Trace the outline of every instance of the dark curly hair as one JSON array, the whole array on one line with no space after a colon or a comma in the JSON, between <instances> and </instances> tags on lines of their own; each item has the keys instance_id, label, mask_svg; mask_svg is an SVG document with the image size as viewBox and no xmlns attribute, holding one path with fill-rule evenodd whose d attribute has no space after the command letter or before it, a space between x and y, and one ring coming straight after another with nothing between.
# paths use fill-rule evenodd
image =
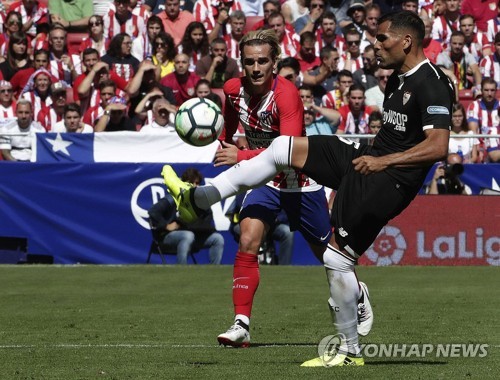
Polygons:
<instances>
[{"instance_id":1,"label":"dark curly hair","mask_svg":"<svg viewBox=\"0 0 500 380\"><path fill-rule=\"evenodd\" d=\"M202 23L197 21L193 21L188 25L181 41L180 46L182 46L182 52L190 56L194 54L199 52L202 56L209 55L209 44L208 35L206 29ZM191 38L191 33L196 29L201 29L203 33L203 39L199 45L195 45Z\"/></svg>"},{"instance_id":2,"label":"dark curly hair","mask_svg":"<svg viewBox=\"0 0 500 380\"><path fill-rule=\"evenodd\" d=\"M173 61L177 52L174 41L172 37L169 33L161 31L157 36L156 36L152 42L153 46L153 55L155 55L157 51L156 40L161 39L166 46L166 52L167 60L169 61Z\"/></svg>"}]
</instances>

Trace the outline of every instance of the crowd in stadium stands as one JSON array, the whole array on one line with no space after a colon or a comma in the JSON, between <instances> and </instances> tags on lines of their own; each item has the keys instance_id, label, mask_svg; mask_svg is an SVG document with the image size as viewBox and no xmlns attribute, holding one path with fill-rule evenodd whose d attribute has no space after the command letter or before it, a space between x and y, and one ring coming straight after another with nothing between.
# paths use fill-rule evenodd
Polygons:
<instances>
[{"instance_id":1,"label":"crowd in stadium stands","mask_svg":"<svg viewBox=\"0 0 500 380\"><path fill-rule=\"evenodd\" d=\"M453 136L464 134L498 135L500 131L499 101L500 69L500 8L497 0L143 0L0 0L0 120L17 119L17 123L4 123L0 130L0 158L6 160L30 160L30 139L26 136L6 136L21 132L91 132L128 130L133 131L172 131L176 108L193 96L207 96L224 105L223 83L242 74L238 42L247 31L268 28L275 30L281 44L282 58L276 72L292 81L300 92L306 110L304 118L307 134L373 134L383 119L383 92L391 71L378 68L374 50L378 17L392 10L404 9L418 13L426 25L425 52L429 60L441 67L452 80L457 90L457 103L454 108L449 152L460 155L464 163L500 162L499 138L457 138ZM239 139L239 147L247 146Z\"/></svg>"}]
</instances>

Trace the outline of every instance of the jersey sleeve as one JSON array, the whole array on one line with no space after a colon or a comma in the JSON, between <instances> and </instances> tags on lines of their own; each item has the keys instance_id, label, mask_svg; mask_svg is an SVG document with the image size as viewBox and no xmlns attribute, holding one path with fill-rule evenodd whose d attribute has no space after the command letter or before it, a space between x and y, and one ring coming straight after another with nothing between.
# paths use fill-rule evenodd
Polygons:
<instances>
[{"instance_id":1,"label":"jersey sleeve","mask_svg":"<svg viewBox=\"0 0 500 380\"><path fill-rule=\"evenodd\" d=\"M234 79L227 81L224 85L223 90L225 95L224 114L224 128L219 140L224 141L228 143L233 143L233 137L237 130L239 122L239 116L232 103L232 97L238 94L240 86L240 79Z\"/></svg>"},{"instance_id":2,"label":"jersey sleeve","mask_svg":"<svg viewBox=\"0 0 500 380\"><path fill-rule=\"evenodd\" d=\"M451 123L451 101L454 97L453 94L454 90L451 82L448 77L441 73L445 77L439 78L429 78L423 82L418 90L420 94L425 94L425 96L420 96L418 104L419 106L422 119L422 125L424 130L431 129L450 129Z\"/></svg>"},{"instance_id":3,"label":"jersey sleeve","mask_svg":"<svg viewBox=\"0 0 500 380\"><path fill-rule=\"evenodd\" d=\"M278 91L276 99L276 104L278 109L280 121L280 135L293 136L304 136L305 132L303 112L304 112L304 106L295 85L283 78L278 84L283 86Z\"/></svg>"}]
</instances>

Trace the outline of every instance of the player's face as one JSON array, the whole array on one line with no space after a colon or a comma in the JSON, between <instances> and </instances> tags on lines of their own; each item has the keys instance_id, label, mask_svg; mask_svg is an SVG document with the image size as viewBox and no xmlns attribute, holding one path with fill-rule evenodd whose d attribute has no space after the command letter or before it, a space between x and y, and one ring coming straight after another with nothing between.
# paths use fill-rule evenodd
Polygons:
<instances>
[{"instance_id":1,"label":"player's face","mask_svg":"<svg viewBox=\"0 0 500 380\"><path fill-rule=\"evenodd\" d=\"M22 55L26 53L27 49L27 43L23 41L21 41L13 43L12 48L13 52L18 55Z\"/></svg>"},{"instance_id":2,"label":"player's face","mask_svg":"<svg viewBox=\"0 0 500 380\"><path fill-rule=\"evenodd\" d=\"M364 103L364 99L365 99L363 91L359 90L355 90L351 92L349 96L349 105L351 110L354 111L360 111L362 108Z\"/></svg>"},{"instance_id":3,"label":"player's face","mask_svg":"<svg viewBox=\"0 0 500 380\"><path fill-rule=\"evenodd\" d=\"M336 72L338 69L338 63L340 58L338 52L332 52L329 56L328 58L324 59L324 62L327 67L333 72Z\"/></svg>"},{"instance_id":4,"label":"player's face","mask_svg":"<svg viewBox=\"0 0 500 380\"><path fill-rule=\"evenodd\" d=\"M280 42L283 38L285 33L285 25L282 17L272 17L268 22L270 28L274 30Z\"/></svg>"},{"instance_id":5,"label":"player's face","mask_svg":"<svg viewBox=\"0 0 500 380\"><path fill-rule=\"evenodd\" d=\"M387 21L380 24L374 45L375 53L379 66L385 69L401 69L406 59L406 54L404 50L405 46L405 39L409 36L404 36L395 32L390 30L390 22Z\"/></svg>"},{"instance_id":6,"label":"player's face","mask_svg":"<svg viewBox=\"0 0 500 380\"><path fill-rule=\"evenodd\" d=\"M174 60L174 64L175 72L180 75L183 75L187 73L189 68L189 60L188 56L184 54L181 54L176 56Z\"/></svg>"},{"instance_id":7,"label":"player's face","mask_svg":"<svg viewBox=\"0 0 500 380\"><path fill-rule=\"evenodd\" d=\"M466 37L469 37L473 35L474 29L474 20L471 18L464 18L460 23L460 30L464 33Z\"/></svg>"},{"instance_id":8,"label":"player's face","mask_svg":"<svg viewBox=\"0 0 500 380\"><path fill-rule=\"evenodd\" d=\"M230 19L231 31L232 35L237 39L239 39L243 34L243 33L245 26L245 20L243 19L237 19L233 17Z\"/></svg>"},{"instance_id":9,"label":"player's face","mask_svg":"<svg viewBox=\"0 0 500 380\"><path fill-rule=\"evenodd\" d=\"M17 16L18 15L12 14L11 15L7 21L6 19L6 25L8 30L11 34L16 32L20 30L20 25L22 25L22 23Z\"/></svg>"},{"instance_id":10,"label":"player's face","mask_svg":"<svg viewBox=\"0 0 500 380\"><path fill-rule=\"evenodd\" d=\"M493 84L489 84L487 83L482 86L482 94L483 100L487 102L491 102L495 99L496 91L496 86Z\"/></svg>"},{"instance_id":11,"label":"player's face","mask_svg":"<svg viewBox=\"0 0 500 380\"><path fill-rule=\"evenodd\" d=\"M336 24L334 20L332 19L324 18L321 23L321 27L323 32L324 37L333 37L336 33Z\"/></svg>"},{"instance_id":12,"label":"player's face","mask_svg":"<svg viewBox=\"0 0 500 380\"><path fill-rule=\"evenodd\" d=\"M102 34L104 29L103 28L103 22L99 19L95 18L91 18L89 21L89 26L90 34L94 36L98 36Z\"/></svg>"},{"instance_id":13,"label":"player's face","mask_svg":"<svg viewBox=\"0 0 500 380\"><path fill-rule=\"evenodd\" d=\"M273 80L273 70L275 67L275 62L272 57L271 52L271 46L267 44L251 46L245 45L243 51L243 59L242 61L249 87L247 90L252 94L266 94L271 88Z\"/></svg>"},{"instance_id":14,"label":"player's face","mask_svg":"<svg viewBox=\"0 0 500 380\"><path fill-rule=\"evenodd\" d=\"M68 111L64 116L64 123L66 128L68 132L75 132L79 127L81 118L77 111Z\"/></svg>"},{"instance_id":15,"label":"player's face","mask_svg":"<svg viewBox=\"0 0 500 380\"><path fill-rule=\"evenodd\" d=\"M378 25L378 19L380 16L380 11L376 9L372 9L367 12L366 19L366 23L367 29L373 33L377 31Z\"/></svg>"},{"instance_id":16,"label":"player's face","mask_svg":"<svg viewBox=\"0 0 500 380\"><path fill-rule=\"evenodd\" d=\"M450 45L450 49L452 54L455 55L461 55L463 51L463 49L465 42L463 36L454 36L451 38Z\"/></svg>"},{"instance_id":17,"label":"player's face","mask_svg":"<svg viewBox=\"0 0 500 380\"><path fill-rule=\"evenodd\" d=\"M18 126L23 129L28 128L32 121L32 113L31 106L27 104L22 104L17 106L16 113L17 118L18 122Z\"/></svg>"},{"instance_id":18,"label":"player's face","mask_svg":"<svg viewBox=\"0 0 500 380\"><path fill-rule=\"evenodd\" d=\"M119 16L123 16L127 14L128 14L128 9L130 5L130 1L126 0L115 0L115 2L116 14Z\"/></svg>"}]
</instances>

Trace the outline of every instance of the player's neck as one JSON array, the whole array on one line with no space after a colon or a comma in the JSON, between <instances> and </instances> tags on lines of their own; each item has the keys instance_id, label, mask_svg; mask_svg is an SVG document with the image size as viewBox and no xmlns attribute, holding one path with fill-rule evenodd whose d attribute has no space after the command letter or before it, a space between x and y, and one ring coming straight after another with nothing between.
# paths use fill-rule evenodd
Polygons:
<instances>
[{"instance_id":1,"label":"player's neck","mask_svg":"<svg viewBox=\"0 0 500 380\"><path fill-rule=\"evenodd\" d=\"M402 66L399 70L399 74L403 74L411 70L420 64L427 59L427 58L423 52L423 51L419 52L415 53L417 54L410 54L407 56L405 61Z\"/></svg>"}]
</instances>

